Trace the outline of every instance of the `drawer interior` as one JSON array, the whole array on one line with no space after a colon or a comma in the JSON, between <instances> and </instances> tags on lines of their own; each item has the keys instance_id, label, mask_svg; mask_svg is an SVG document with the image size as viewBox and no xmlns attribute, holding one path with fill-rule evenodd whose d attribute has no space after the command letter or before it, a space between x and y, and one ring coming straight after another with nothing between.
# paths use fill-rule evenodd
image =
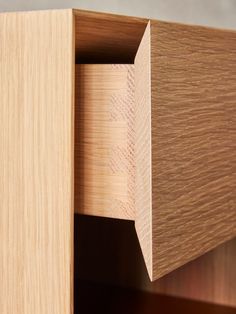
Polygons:
<instances>
[{"instance_id":1,"label":"drawer interior","mask_svg":"<svg viewBox=\"0 0 236 314\"><path fill-rule=\"evenodd\" d=\"M91 13L85 15L79 11L75 16L75 49L76 55L75 78L75 213L123 219L135 220L135 181L136 171L135 150L136 134L135 117L137 110L135 98L135 88L136 84L135 73L135 59L149 20L132 18L125 19L117 16L108 17Z\"/></svg>"}]
</instances>

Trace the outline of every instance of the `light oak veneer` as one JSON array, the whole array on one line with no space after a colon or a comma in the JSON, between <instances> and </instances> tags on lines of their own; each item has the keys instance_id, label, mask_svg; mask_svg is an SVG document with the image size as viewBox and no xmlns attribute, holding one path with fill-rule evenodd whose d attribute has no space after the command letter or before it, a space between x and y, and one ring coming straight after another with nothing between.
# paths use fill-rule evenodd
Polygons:
<instances>
[{"instance_id":1,"label":"light oak veneer","mask_svg":"<svg viewBox=\"0 0 236 314\"><path fill-rule=\"evenodd\" d=\"M162 22L151 21L147 26L134 60L135 76L135 90L134 155L135 181L134 196L136 228L150 277L156 279L233 237L236 233L235 196L235 139L235 64L236 58L235 33L231 32ZM112 212L102 215L110 217L123 217L113 211L114 207L110 207ZM98 205L97 214L101 215L102 207ZM92 214L96 214L96 207Z\"/></svg>"},{"instance_id":2,"label":"light oak veneer","mask_svg":"<svg viewBox=\"0 0 236 314\"><path fill-rule=\"evenodd\" d=\"M152 102L152 230L153 266L153 279L163 275L234 237L236 233L236 81L236 32L152 21L151 26L151 80Z\"/></svg>"},{"instance_id":3,"label":"light oak veneer","mask_svg":"<svg viewBox=\"0 0 236 314\"><path fill-rule=\"evenodd\" d=\"M135 178L134 168L134 65L117 65L89 64L87 65L76 65L76 100L75 155L75 164L77 165L75 169L75 212L84 214L115 218L129 219L134 220L134 176Z\"/></svg>"},{"instance_id":4,"label":"light oak veneer","mask_svg":"<svg viewBox=\"0 0 236 314\"><path fill-rule=\"evenodd\" d=\"M70 10L6 13L0 15L0 91L1 97L0 122L0 235L2 242L0 253L0 312L4 314L15 313L29 314L34 313L47 314L73 313L73 227L74 197L76 212L95 215L135 220L136 229L150 278L154 280L196 258L236 235L236 69L236 32L161 22L151 20ZM75 87L75 62L91 64L80 66ZM76 90L76 111L74 107L74 86ZM222 259L222 268L227 267L227 260ZM109 63L114 65L100 65L96 63Z\"/></svg>"},{"instance_id":5,"label":"light oak veneer","mask_svg":"<svg viewBox=\"0 0 236 314\"><path fill-rule=\"evenodd\" d=\"M123 155L134 168L134 215L127 215L121 206L117 206L117 199L121 204L126 202L125 190L130 191L126 188L115 197L116 190L115 185L121 183L118 179L110 185L111 192L104 178L103 184L99 173L99 163L106 159L98 157L99 147L90 142L89 149L98 167L87 173L91 166L87 152L84 156L84 165L79 162L78 171L87 174L80 177L80 184L76 190L76 200L81 195L86 195L87 204L80 200L76 202L76 211L105 217L134 218L137 233L146 263L150 278L156 279L210 250L235 236L236 228L235 190L236 186L236 139L235 116L236 94L236 33L205 28L161 22L150 21L147 25L134 60L134 122L130 118L128 126L119 128L120 136L128 130L134 133L132 146L134 150L132 155L127 153ZM96 125L92 118L86 119L80 139L86 142L91 130L99 134L98 139L107 142L106 149L119 145L116 132L107 127L96 111L100 104L109 111L110 107L109 92L119 75L107 76L109 83L103 78L100 92L96 84L100 77L101 66L89 65L94 68L89 78L83 73L88 83L84 86L84 81L80 81L78 104L78 111L83 110L96 117ZM112 144L102 134L109 133ZM99 191L95 189L96 185L99 180ZM110 204L103 205L108 197ZM112 159L107 156L106 165ZM103 170L109 175L109 167ZM102 103L100 99L101 90L103 95ZM90 182L88 188L86 181ZM85 188L79 192L83 185Z\"/></svg>"},{"instance_id":6,"label":"light oak veneer","mask_svg":"<svg viewBox=\"0 0 236 314\"><path fill-rule=\"evenodd\" d=\"M1 242L0 253L0 314L66 314L73 313L73 165L73 128L73 89L73 18L71 10L53 11L22 13L8 13L0 14L0 135L0 238Z\"/></svg>"},{"instance_id":7,"label":"light oak veneer","mask_svg":"<svg viewBox=\"0 0 236 314\"><path fill-rule=\"evenodd\" d=\"M152 151L151 142L151 58L150 27L150 22L147 26L135 58L135 128L134 158L135 176L135 226L150 278L153 278L152 233L152 184L151 180L152 176L151 171L151 149Z\"/></svg>"}]
</instances>

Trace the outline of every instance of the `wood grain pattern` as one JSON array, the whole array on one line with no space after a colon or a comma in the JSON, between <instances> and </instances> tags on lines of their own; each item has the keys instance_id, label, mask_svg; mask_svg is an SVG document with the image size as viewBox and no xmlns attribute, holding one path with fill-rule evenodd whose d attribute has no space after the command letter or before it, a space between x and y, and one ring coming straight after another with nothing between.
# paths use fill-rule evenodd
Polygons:
<instances>
[{"instance_id":1,"label":"wood grain pattern","mask_svg":"<svg viewBox=\"0 0 236 314\"><path fill-rule=\"evenodd\" d=\"M222 31L205 28L151 21L151 37L147 27L135 60L135 150L136 182L135 193L136 211L135 216L137 232L150 277L156 279L202 254L235 235L235 160L235 74L235 32ZM225 244L226 249L220 248L190 263L151 285L143 273L134 275L135 280L142 280L142 288L183 297L199 299L203 301L235 305L234 268L234 246ZM128 61L132 62L138 42L130 48L120 48L121 38L112 40L108 25L104 23L102 15L93 25L92 12L88 24L82 21L81 28L77 17L77 61L102 62ZM92 30L93 26L100 24L101 35L93 48L85 41L91 31L92 38L96 37L96 29ZM149 121L151 112L147 112L151 103L148 98L151 92L152 87L152 114L151 129ZM152 156L149 156L150 149L149 142L152 138ZM103 277L99 268L99 278ZM79 37L83 42L80 48ZM94 208L95 215L98 207ZM79 30L83 30L81 37ZM150 70L152 83L150 83Z\"/></svg>"},{"instance_id":2,"label":"wood grain pattern","mask_svg":"<svg viewBox=\"0 0 236 314\"><path fill-rule=\"evenodd\" d=\"M76 107L75 156L75 212L91 215L125 219L134 219L134 104L134 69L133 65L108 65L91 64L87 65L76 65Z\"/></svg>"},{"instance_id":3,"label":"wood grain pattern","mask_svg":"<svg viewBox=\"0 0 236 314\"><path fill-rule=\"evenodd\" d=\"M73 312L73 145L73 75L74 63L73 40L73 18L71 10L0 14L0 93L1 97L0 114L0 235L1 242L0 257L0 313L5 314L68 314Z\"/></svg>"},{"instance_id":4,"label":"wood grain pattern","mask_svg":"<svg viewBox=\"0 0 236 314\"><path fill-rule=\"evenodd\" d=\"M101 13L77 10L73 10L75 17L76 56L77 63L122 63L134 63L134 59L139 45L146 27L148 20L146 19L110 14Z\"/></svg>"},{"instance_id":5,"label":"wood grain pattern","mask_svg":"<svg viewBox=\"0 0 236 314\"><path fill-rule=\"evenodd\" d=\"M150 40L150 24L148 24L136 55L135 62L135 141L134 146L135 186L135 226L149 274L152 279L152 204L151 162L151 79Z\"/></svg>"},{"instance_id":6,"label":"wood grain pattern","mask_svg":"<svg viewBox=\"0 0 236 314\"><path fill-rule=\"evenodd\" d=\"M236 235L236 105L236 32L224 31L206 28L151 21L152 114L152 196L153 208L152 218L153 227L152 232L153 244L153 280L195 258Z\"/></svg>"},{"instance_id":7,"label":"wood grain pattern","mask_svg":"<svg viewBox=\"0 0 236 314\"><path fill-rule=\"evenodd\" d=\"M230 306L236 308L236 300L235 296L236 286L236 269L235 265L236 251L236 238L221 245L211 251L188 263L159 279L153 282L150 281L146 268L135 229L132 221L109 219L102 219L98 217L75 215L75 277L84 280L91 282L101 283L110 285L136 289L150 292L154 294L158 293L188 299L192 299L210 303L220 304ZM93 264L96 259L96 265Z\"/></svg>"},{"instance_id":8,"label":"wood grain pattern","mask_svg":"<svg viewBox=\"0 0 236 314\"><path fill-rule=\"evenodd\" d=\"M151 63L149 54L150 36L147 28L135 59L135 132L136 184L135 193L136 211L135 215L136 229L151 279L155 279L186 263L235 235L235 148L235 73L235 33L198 27L151 21ZM235 306L234 263L235 245L230 242L203 256L153 283L149 282L145 273L140 271L132 276L140 283L136 287L151 291ZM89 45L83 43L82 48L77 47L78 61L81 52L81 58L89 61L97 60L102 62L106 60L119 61L119 56L112 50L105 52L111 42L105 26L105 38L100 37L97 45L98 57ZM134 268L137 272L137 262L129 256L131 268L127 270L127 253L133 250L127 247L124 256L119 255L121 266L115 265L115 272L119 272L118 282L123 275L125 284L132 284L128 279ZM149 127L148 99L152 85L152 131ZM111 282L106 266L102 275L100 267L97 276L101 279ZM151 134L152 136L152 163L149 155ZM105 243L103 251L107 250L107 232L104 232ZM148 76L150 63L152 71L152 84ZM134 50L129 50L133 52L126 61L132 62ZM101 251L97 248L97 255L101 256ZM84 51L90 52L87 59ZM122 245L127 242L125 235ZM79 38L79 23L78 28L77 38ZM111 271L113 280L114 272Z\"/></svg>"},{"instance_id":9,"label":"wood grain pattern","mask_svg":"<svg viewBox=\"0 0 236 314\"><path fill-rule=\"evenodd\" d=\"M86 65L80 66L78 97L82 104L76 108L76 132L77 136L75 158L79 161L76 173L75 199L77 212L119 218L134 219L137 232L150 277L155 279L186 263L236 235L236 71L236 33L205 28L153 21L148 24L148 20L72 10L0 14L0 92L1 96L0 117L0 237L2 241L0 252L0 312L4 314L15 313L56 314L73 312L73 243L74 155L74 51L78 62L132 63L135 59L135 65ZM186 265L186 282L179 288L179 275L156 285L155 291L215 302L235 305L234 273L232 269L236 247L230 247L218 253L209 253L204 263L195 261L196 269ZM190 284L202 268L212 283L205 292L196 291ZM133 72L135 71L135 104L134 99ZM221 271L220 275L210 272L212 268ZM198 276L197 286L199 290L203 287Z\"/></svg>"},{"instance_id":10,"label":"wood grain pattern","mask_svg":"<svg viewBox=\"0 0 236 314\"><path fill-rule=\"evenodd\" d=\"M235 198L233 193L235 186L235 127L235 57L234 32L222 31L205 28L151 21L151 36L149 23L146 29L135 58L135 62L134 147L133 166L135 170L134 186L135 224L150 278L155 279L188 262L234 236L236 232ZM116 192L120 201L125 199L126 190L131 193L122 182L108 179L107 160L101 173L103 163L94 150L103 149L104 159L104 147L91 143L84 145L88 142L89 136L84 143L77 164L81 165L78 169L76 189L76 211L94 215L133 219L134 211L113 202ZM86 121L86 125L96 122L95 128L91 130L95 139L101 141L99 130L106 129L103 118L90 110L93 100L89 83L95 81L103 81L88 76L86 85L82 82L78 91L87 112L78 112L80 129L76 132L90 136L81 120ZM106 53L104 42L98 41L98 55L109 59ZM108 81L93 89L105 90L103 86L117 79L111 76ZM77 29L85 17L81 15L81 20L77 19ZM99 16L101 25L108 16ZM132 165L132 156L125 154L122 164L127 156L131 157L128 163ZM108 40L106 29L101 29L102 33ZM117 17L111 16L113 21L122 21ZM98 16L91 14L91 22ZM115 133L114 129L110 129L109 136ZM86 40L81 37L82 46ZM86 33L90 29L87 24ZM80 43L78 35L75 39Z\"/></svg>"},{"instance_id":11,"label":"wood grain pattern","mask_svg":"<svg viewBox=\"0 0 236 314\"><path fill-rule=\"evenodd\" d=\"M236 254L236 239L233 239L189 263L151 284L147 280L145 284L147 290L156 293L166 294L178 297L202 301L210 303L220 304L230 306L236 308L236 270L235 266Z\"/></svg>"}]
</instances>

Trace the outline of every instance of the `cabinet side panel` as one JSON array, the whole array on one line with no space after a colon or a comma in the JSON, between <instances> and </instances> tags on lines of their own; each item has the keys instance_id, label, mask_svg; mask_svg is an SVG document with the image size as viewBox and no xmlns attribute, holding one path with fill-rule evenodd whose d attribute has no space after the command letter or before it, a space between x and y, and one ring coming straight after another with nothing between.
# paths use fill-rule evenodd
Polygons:
<instances>
[{"instance_id":1,"label":"cabinet side panel","mask_svg":"<svg viewBox=\"0 0 236 314\"><path fill-rule=\"evenodd\" d=\"M135 226L146 264L150 276L152 279L152 235L151 192L151 85L150 54L150 23L148 23L137 53L135 60L135 155L134 153L135 162Z\"/></svg>"},{"instance_id":2,"label":"cabinet side panel","mask_svg":"<svg viewBox=\"0 0 236 314\"><path fill-rule=\"evenodd\" d=\"M152 172L153 202L153 264L154 278L159 277L195 258L236 235L236 106L236 32L225 31L205 28L152 21L151 26L152 105Z\"/></svg>"},{"instance_id":3,"label":"cabinet side panel","mask_svg":"<svg viewBox=\"0 0 236 314\"><path fill-rule=\"evenodd\" d=\"M0 237L1 241L0 256L0 313L5 314L13 313L32 314L65 314L72 313L72 278L73 262L72 258L73 236L73 98L73 19L71 10L0 14L0 93L1 97L0 112Z\"/></svg>"}]
</instances>

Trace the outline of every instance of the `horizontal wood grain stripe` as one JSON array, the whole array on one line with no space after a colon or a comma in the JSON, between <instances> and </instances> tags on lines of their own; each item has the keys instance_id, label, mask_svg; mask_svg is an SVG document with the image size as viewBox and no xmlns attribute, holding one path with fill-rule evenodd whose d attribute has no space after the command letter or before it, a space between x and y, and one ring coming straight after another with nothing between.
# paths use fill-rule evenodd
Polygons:
<instances>
[{"instance_id":1,"label":"horizontal wood grain stripe","mask_svg":"<svg viewBox=\"0 0 236 314\"><path fill-rule=\"evenodd\" d=\"M152 48L151 52L152 74L152 177L153 199L153 261L154 277L158 277L176 268L211 249L236 235L236 93L236 32L224 31L183 25L152 21L151 26L151 36Z\"/></svg>"}]
</instances>

